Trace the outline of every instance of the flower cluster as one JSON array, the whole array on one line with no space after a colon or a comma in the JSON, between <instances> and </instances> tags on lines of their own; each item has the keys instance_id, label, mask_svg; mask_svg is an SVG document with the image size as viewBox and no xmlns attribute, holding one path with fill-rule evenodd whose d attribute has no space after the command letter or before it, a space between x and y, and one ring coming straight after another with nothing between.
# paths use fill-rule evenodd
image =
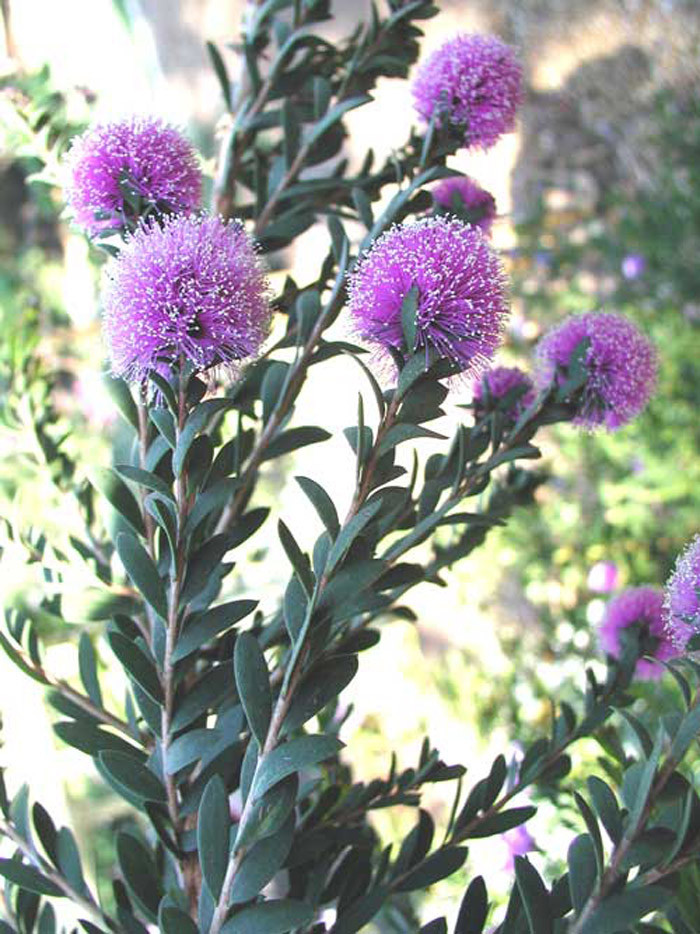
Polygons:
<instances>
[{"instance_id":1,"label":"flower cluster","mask_svg":"<svg viewBox=\"0 0 700 934\"><path fill-rule=\"evenodd\" d=\"M668 636L678 648L684 647L691 636L700 633L700 535L698 535L686 548L678 558L673 572L666 586L665 611Z\"/></svg>"},{"instance_id":2,"label":"flower cluster","mask_svg":"<svg viewBox=\"0 0 700 934\"><path fill-rule=\"evenodd\" d=\"M395 226L380 237L360 259L349 281L349 311L358 335L376 348L386 352L390 347L400 352L433 351L439 356L450 359L460 371L483 368L499 346L508 308L505 277L500 261L480 231L454 218L435 216ZM405 347L401 305L413 287L417 289L417 303L414 346Z\"/></svg>"},{"instance_id":3,"label":"flower cluster","mask_svg":"<svg viewBox=\"0 0 700 934\"><path fill-rule=\"evenodd\" d=\"M77 223L93 236L106 229L123 228L128 219L135 220L129 202L130 195L138 197L145 205L162 213L178 213L198 209L201 197L201 175L195 150L179 131L156 118L134 116L126 120L96 125L73 142L67 158L68 179L66 187L66 198Z\"/></svg>"},{"instance_id":4,"label":"flower cluster","mask_svg":"<svg viewBox=\"0 0 700 934\"><path fill-rule=\"evenodd\" d=\"M657 361L654 347L632 322L620 315L606 312L590 312L569 317L545 336L537 347L538 369L537 379L540 387L548 386L553 380L563 384L576 352L583 342L588 342L584 360L587 376L577 414L574 423L593 430L601 426L614 430L627 423L644 409L656 385Z\"/></svg>"},{"instance_id":5,"label":"flower cluster","mask_svg":"<svg viewBox=\"0 0 700 934\"><path fill-rule=\"evenodd\" d=\"M124 249L108 268L103 296L104 328L114 375L138 380L163 363L185 358L199 371L221 363L227 364L255 354L268 334L271 316L266 277L252 243L241 224L210 217L181 215L141 226L127 241Z\"/></svg>"},{"instance_id":6,"label":"flower cluster","mask_svg":"<svg viewBox=\"0 0 700 934\"><path fill-rule=\"evenodd\" d=\"M536 395L531 378L519 368L500 366L486 371L474 386L473 401L475 413L478 417L487 410L487 394L491 403L502 409L505 400L509 398L509 403L504 412L509 421L516 422L520 416L534 400Z\"/></svg>"},{"instance_id":7,"label":"flower cluster","mask_svg":"<svg viewBox=\"0 0 700 934\"><path fill-rule=\"evenodd\" d=\"M522 100L522 69L512 48L494 36L461 34L446 42L427 59L418 70L413 86L414 101L417 112L428 123L436 112L437 125L442 125L445 116L450 124L463 128L465 146L489 149L503 134L514 130L516 112Z\"/></svg>"},{"instance_id":8,"label":"flower cluster","mask_svg":"<svg viewBox=\"0 0 700 934\"><path fill-rule=\"evenodd\" d=\"M484 233L489 234L496 215L496 203L492 194L481 187L476 181L465 175L458 177L449 177L443 180L433 189L432 194L436 212L441 213L450 213L465 221L481 228Z\"/></svg>"},{"instance_id":9,"label":"flower cluster","mask_svg":"<svg viewBox=\"0 0 700 934\"><path fill-rule=\"evenodd\" d=\"M599 629L599 642L602 650L615 658L619 658L623 652L625 631L633 630L639 644L640 653L664 661L677 655L677 649L666 630L663 611L664 597L660 590L649 586L640 586L627 589L610 601ZM635 669L636 676L642 679L656 679L664 672L662 666L655 662L640 657Z\"/></svg>"}]
</instances>

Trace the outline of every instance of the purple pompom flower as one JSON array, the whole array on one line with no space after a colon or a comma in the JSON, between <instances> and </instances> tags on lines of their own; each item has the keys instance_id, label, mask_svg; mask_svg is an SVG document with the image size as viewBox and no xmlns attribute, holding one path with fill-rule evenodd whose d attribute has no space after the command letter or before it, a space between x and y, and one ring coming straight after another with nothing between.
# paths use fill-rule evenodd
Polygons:
<instances>
[{"instance_id":1,"label":"purple pompom flower","mask_svg":"<svg viewBox=\"0 0 700 934\"><path fill-rule=\"evenodd\" d=\"M673 657L678 653L666 630L663 610L664 602L664 595L659 589L649 586L640 586L627 589L609 602L598 631L599 643L602 650L616 659L623 653L623 631L630 627L635 628L642 653L664 661ZM642 679L656 679L663 673L663 667L652 661L640 658L635 669L636 676Z\"/></svg>"},{"instance_id":2,"label":"purple pompom flower","mask_svg":"<svg viewBox=\"0 0 700 934\"><path fill-rule=\"evenodd\" d=\"M669 637L678 648L682 649L693 635L700 633L700 535L697 535L678 557L673 571L666 585L665 607L667 632Z\"/></svg>"},{"instance_id":3,"label":"purple pompom flower","mask_svg":"<svg viewBox=\"0 0 700 934\"><path fill-rule=\"evenodd\" d=\"M481 228L485 234L489 234L496 215L496 203L493 195L468 176L449 177L441 181L432 191L433 200L438 211L451 213L463 220Z\"/></svg>"},{"instance_id":4,"label":"purple pompom flower","mask_svg":"<svg viewBox=\"0 0 700 934\"><path fill-rule=\"evenodd\" d=\"M196 153L190 142L176 129L153 117L133 116L121 121L96 125L74 140L67 157L68 178L66 196L76 222L94 236L104 229L125 227L128 220L138 220L125 195L125 188L139 196L145 207L166 214L192 211L199 207L201 198L201 174Z\"/></svg>"},{"instance_id":5,"label":"purple pompom flower","mask_svg":"<svg viewBox=\"0 0 700 934\"><path fill-rule=\"evenodd\" d=\"M565 380L564 372L572 363L575 351L584 339L589 342L584 359L587 375L578 412L574 420L575 424L591 429L603 426L610 430L614 430L627 423L639 414L647 403L656 385L657 359L654 347L632 322L619 314L604 312L592 312L570 316L543 337L537 348L538 367L537 378L539 387L547 386L554 378L562 384Z\"/></svg>"},{"instance_id":6,"label":"purple pompom flower","mask_svg":"<svg viewBox=\"0 0 700 934\"><path fill-rule=\"evenodd\" d=\"M437 125L442 125L441 110L445 110L449 123L465 129L465 146L489 149L503 134L514 130L516 111L522 100L522 69L513 49L495 36L462 34L446 42L420 66L413 85L414 104L418 114L428 123L437 108Z\"/></svg>"},{"instance_id":7,"label":"purple pompom flower","mask_svg":"<svg viewBox=\"0 0 700 934\"><path fill-rule=\"evenodd\" d=\"M501 367L491 368L484 373L479 381L475 382L473 396L475 414L477 418L493 406L487 406L484 383L491 399L496 405L509 395L514 395L520 391L505 413L509 420L515 423L521 415L534 400L536 395L532 381L529 376L517 367Z\"/></svg>"},{"instance_id":8,"label":"purple pompom flower","mask_svg":"<svg viewBox=\"0 0 700 934\"><path fill-rule=\"evenodd\" d=\"M141 379L152 369L185 358L198 372L220 363L228 364L256 354L269 333L271 317L268 282L252 242L240 222L225 222L217 217L181 215L142 225L128 239L119 257L111 261L107 271L103 299L104 327L113 374L130 379Z\"/></svg>"},{"instance_id":9,"label":"purple pompom flower","mask_svg":"<svg viewBox=\"0 0 700 934\"><path fill-rule=\"evenodd\" d=\"M349 310L359 336L381 351L391 347L401 352L414 352L421 348L453 362L460 371L483 368L499 346L508 307L505 276L500 261L479 229L454 218L434 216L395 226L383 234L360 259L349 280ZM406 348L402 324L402 303L414 286L417 291L416 329L414 346Z\"/></svg>"}]
</instances>

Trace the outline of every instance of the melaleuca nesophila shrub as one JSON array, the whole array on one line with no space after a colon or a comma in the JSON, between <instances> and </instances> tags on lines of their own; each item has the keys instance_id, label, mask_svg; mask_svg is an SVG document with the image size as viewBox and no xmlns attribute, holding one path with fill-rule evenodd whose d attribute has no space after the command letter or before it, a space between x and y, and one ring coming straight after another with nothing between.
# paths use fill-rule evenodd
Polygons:
<instances>
[{"instance_id":1,"label":"melaleuca nesophila shrub","mask_svg":"<svg viewBox=\"0 0 700 934\"><path fill-rule=\"evenodd\" d=\"M472 879L449 924L456 934L606 934L694 930L700 848L700 803L689 767L700 726L698 675L691 639L700 629L696 544L679 559L665 598L653 582L612 599L598 636L608 664L586 672L579 707L553 699L552 726L510 763L501 753L485 776L444 761L426 738L418 762L409 766L387 748L388 771L368 784L352 782L353 750L342 744L336 702L380 636L383 621L480 545L518 507L536 508L538 435L549 423L570 422L584 430L619 430L644 411L664 357L630 321L606 309L566 318L540 341L531 375L497 360L509 314L507 271L487 236L496 217L493 197L449 166L458 149L488 148L513 127L524 81L515 51L495 37L457 35L418 67L422 21L439 12L428 0L389 3L343 41L332 46L316 32L333 11L326 0L274 0L256 6L240 38L246 79L232 86L223 54L211 49L230 118L209 206L203 202L200 160L180 131L148 116L98 126L74 141L65 161L65 197L73 219L106 253L100 310L111 391L131 438L128 456L100 474L99 489L63 485L64 496L76 495L86 534L73 544L107 587L120 586L120 602L99 629L83 627L77 648L81 684L67 684L46 669L32 611L8 611L1 643L12 662L48 688L59 740L91 756L100 777L133 811L133 826L116 835L116 861L97 891L74 837L22 790L0 788L4 932L64 931L59 900L74 902L83 931L178 934L351 934L360 930L447 932L447 920L417 921L422 892L464 867ZM270 463L330 437L323 425L298 425L293 412L309 372L343 353L357 360L358 385L328 384L329 393L361 393L357 421L345 430L356 482L337 503L313 476L289 479L318 515L312 554L302 550L282 511L261 506L256 493ZM529 831L540 787L571 821L571 800L580 813L563 875L546 879L527 856L516 855L508 905L491 904L480 866L480 839L515 831L514 853L532 851ZM346 113L371 103L371 90L381 76L411 80L418 122L406 111L406 137L383 166L369 152L355 175L344 158ZM233 586L231 571L254 548L262 524L275 523L287 569L287 584L274 600ZM312 282L288 277L277 295L268 282L269 259L315 223L325 223L329 235ZM634 708L636 680L663 675L677 685L675 711ZM372 811L395 807L414 809L414 827L398 847L386 847L373 825ZM600 738L599 765L583 785L570 781L570 749L583 737ZM452 783L454 805L439 827L420 803L425 784ZM120 709L107 702L100 683L100 658L123 668L129 689ZM105 497L120 517L113 537L99 522L98 495ZM427 426L456 400L448 439ZM400 444L416 448L411 473L396 458ZM47 539L33 536L31 561L43 560ZM44 606L60 618L62 604L48 588ZM425 436L442 445L426 459L418 442ZM72 561L68 552L51 554L54 565ZM47 445L48 463L64 455Z\"/></svg>"}]
</instances>

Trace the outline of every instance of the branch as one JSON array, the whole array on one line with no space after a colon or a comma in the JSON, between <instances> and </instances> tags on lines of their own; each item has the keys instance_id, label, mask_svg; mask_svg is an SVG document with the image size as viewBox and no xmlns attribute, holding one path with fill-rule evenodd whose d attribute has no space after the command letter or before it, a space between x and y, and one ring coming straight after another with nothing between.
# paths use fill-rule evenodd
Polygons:
<instances>
[{"instance_id":1,"label":"branch","mask_svg":"<svg viewBox=\"0 0 700 934\"><path fill-rule=\"evenodd\" d=\"M330 578L324 574L317 583L308 605L305 619L296 642L290 654L287 671L280 689L265 740L252 777L250 788L238 825L239 836L248 823L253 811L256 778L267 757L277 746L281 729L291 701L302 674L307 652L304 642L309 630L314 610ZM378 450L383 438L394 423L399 402L388 407L378 427L376 439L366 465L360 475L353 500L339 535L355 516L368 496L375 467L378 460ZM228 913L230 895L235 878L246 852L245 846L232 851L210 928L208 934L219 934Z\"/></svg>"},{"instance_id":2,"label":"branch","mask_svg":"<svg viewBox=\"0 0 700 934\"><path fill-rule=\"evenodd\" d=\"M123 930L116 922L103 912L95 898L86 886L86 894L80 893L70 884L66 878L38 854L32 846L22 838L12 825L0 819L0 833L12 841L34 867L38 869L46 878L63 891L68 898L94 919L102 924L106 924L110 929L118 934Z\"/></svg>"}]
</instances>

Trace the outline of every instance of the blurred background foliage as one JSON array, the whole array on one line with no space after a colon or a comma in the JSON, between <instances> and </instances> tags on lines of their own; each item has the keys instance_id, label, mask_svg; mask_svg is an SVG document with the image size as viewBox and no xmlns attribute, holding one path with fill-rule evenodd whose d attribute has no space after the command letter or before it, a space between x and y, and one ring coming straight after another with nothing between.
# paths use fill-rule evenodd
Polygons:
<instances>
[{"instance_id":1,"label":"blurred background foliage","mask_svg":"<svg viewBox=\"0 0 700 934\"><path fill-rule=\"evenodd\" d=\"M562 426L546 435L549 481L537 491L538 508L521 511L469 560L446 575L447 589L425 587L410 600L419 620L387 623L380 648L367 655L346 701L357 778L369 778L388 771L388 748L398 748L404 766L414 759L425 731L447 760L490 762L492 750L507 737L515 753L550 720L549 696L578 697L585 660L597 657L595 630L609 594L631 584L663 584L679 549L698 529L700 352L700 99L696 66L700 18L692 2L590 3L577 41L564 38L573 3L469 3L459 0L429 26L430 49L456 29L492 29L522 46L531 84L516 144L508 140L489 156L456 163L488 184L500 174L498 244L511 266L514 315L503 356L530 366L536 337L567 313L605 306L636 319L660 349L659 392L644 416L617 435L590 436ZM120 434L103 381L95 289L102 257L68 228L61 215L60 159L69 139L110 101L104 80L96 92L26 58L10 27L16 6L6 2L3 74L0 83L0 519L4 604L36 607L40 584L50 571L50 546L74 557L75 588L64 585L68 601L95 576L71 542L92 506L88 480L93 469L114 457ZM191 107L206 154L216 146L207 122L220 105L202 50L213 24L233 40L240 5L228 4L217 20L211 4L183 3L175 21L165 25L155 3L99 5L118 46L161 66L154 84L168 89L163 110L172 117L172 100L190 75L190 98L184 97L175 118L182 122ZM124 818L117 803L98 833L90 821L107 791L89 776L79 754L62 749L40 799L71 810L73 822L91 842L97 866L110 864L113 832ZM4 758L40 756L55 745L40 700L24 696L20 710L9 664L0 660L0 692L7 743ZM73 675L63 646L104 613L75 601L70 631L55 626L49 609L42 607L42 629L53 645L49 664L61 677ZM553 829L554 812L544 804L530 830L548 850L536 856L548 871L562 868L567 828ZM507 891L498 874L510 859L506 841L485 841L479 850L492 892ZM457 904L466 875L458 874L432 893L426 918ZM589 772L601 749L591 740L575 749L574 774ZM240 573L256 587L272 582L263 544L254 566ZM637 688L661 711L669 686L665 681ZM397 816L378 814L379 830L389 838L398 834ZM388 915L377 922L380 931L403 930L404 920ZM49 561L27 560L46 546L36 529L49 534ZM392 106L392 88L380 88L377 113ZM303 250L278 262L284 269L304 266ZM430 806L443 821L451 803L437 798ZM267 495L277 495L285 477L269 476ZM611 22L619 32L618 46L610 49Z\"/></svg>"}]
</instances>

